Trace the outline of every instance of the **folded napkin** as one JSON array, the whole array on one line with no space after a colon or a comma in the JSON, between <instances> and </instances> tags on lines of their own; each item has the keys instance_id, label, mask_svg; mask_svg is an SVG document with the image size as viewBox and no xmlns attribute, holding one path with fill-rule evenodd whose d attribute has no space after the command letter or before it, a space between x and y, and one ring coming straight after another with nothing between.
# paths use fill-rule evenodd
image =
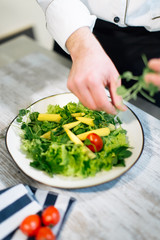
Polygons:
<instances>
[{"instance_id":1,"label":"folded napkin","mask_svg":"<svg viewBox=\"0 0 160 240\"><path fill-rule=\"evenodd\" d=\"M29 215L38 213L48 206L53 205L59 210L60 214L60 220L58 224L52 228L53 233L58 237L61 228L72 205L75 201L75 199L71 197L64 196L63 194L59 194L49 191L33 188L33 187L21 184L17 185L0 191L0 240L19 240L34 239L26 237L19 229L19 226L25 217Z\"/></svg>"}]
</instances>

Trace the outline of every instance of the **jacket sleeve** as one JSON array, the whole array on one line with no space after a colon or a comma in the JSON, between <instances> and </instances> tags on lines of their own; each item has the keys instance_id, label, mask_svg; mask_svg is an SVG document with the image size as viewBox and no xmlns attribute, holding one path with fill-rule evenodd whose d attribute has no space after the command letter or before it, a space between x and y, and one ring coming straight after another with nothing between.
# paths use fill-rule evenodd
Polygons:
<instances>
[{"instance_id":1,"label":"jacket sleeve","mask_svg":"<svg viewBox=\"0 0 160 240\"><path fill-rule=\"evenodd\" d=\"M67 49L65 45L66 42L69 37L73 32L82 27L87 26L89 27L92 32L96 20L96 16L95 15L91 15L87 7L79 0L37 0L37 1L40 5L45 13L47 28L54 40L60 45L62 49L68 53Z\"/></svg>"}]
</instances>

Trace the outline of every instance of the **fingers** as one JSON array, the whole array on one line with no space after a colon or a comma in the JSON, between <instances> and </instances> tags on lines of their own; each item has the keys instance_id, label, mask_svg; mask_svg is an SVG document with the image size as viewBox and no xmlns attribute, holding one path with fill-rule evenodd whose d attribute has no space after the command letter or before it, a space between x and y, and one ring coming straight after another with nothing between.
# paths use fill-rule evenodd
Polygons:
<instances>
[{"instance_id":1,"label":"fingers","mask_svg":"<svg viewBox=\"0 0 160 240\"><path fill-rule=\"evenodd\" d=\"M90 108L88 109L97 110L97 107L88 89L89 88L84 87L79 90L78 89L74 90L74 88L70 89L72 93L73 92L76 95L79 100L84 106Z\"/></svg>"},{"instance_id":2,"label":"fingers","mask_svg":"<svg viewBox=\"0 0 160 240\"><path fill-rule=\"evenodd\" d=\"M75 87L75 84L74 87L69 88L78 98L82 104L90 109L94 110L103 111L107 112L107 113L115 115L117 113L115 108L109 100L107 96L106 90L105 90L104 86L100 87L100 86L95 87L97 88L91 88L86 85L84 85L80 87Z\"/></svg>"},{"instance_id":3,"label":"fingers","mask_svg":"<svg viewBox=\"0 0 160 240\"><path fill-rule=\"evenodd\" d=\"M85 79L85 81L83 80L73 78L73 80L71 76L69 77L67 86L69 89L71 91L76 95L82 104L90 109L95 110L104 111L110 114L116 115L115 114L117 113L115 108L111 102L109 102L105 88L105 87L100 81L96 82L97 81L92 81L92 78Z\"/></svg>"},{"instance_id":4,"label":"fingers","mask_svg":"<svg viewBox=\"0 0 160 240\"><path fill-rule=\"evenodd\" d=\"M123 110L123 111L127 109L123 104L122 102L122 98L116 94L117 85L116 87L116 84L113 90L111 86L114 98L114 100L110 101L109 100L105 86L102 82L98 80L92 81L93 80L92 76L91 78L89 78L84 82L77 78L73 85L73 79L69 79L68 83L68 87L79 99L82 104L87 107L93 110L105 111L106 112L113 115L117 114L116 108L117 106L118 109ZM116 103L116 107L115 107L113 103L114 102Z\"/></svg>"},{"instance_id":5,"label":"fingers","mask_svg":"<svg viewBox=\"0 0 160 240\"><path fill-rule=\"evenodd\" d=\"M94 88L89 87L91 88L89 89L96 105L97 110L105 111L106 112L110 114L116 115L117 113L115 106L113 105L111 101L109 101L106 90L105 89L104 85L100 84Z\"/></svg>"},{"instance_id":6,"label":"fingers","mask_svg":"<svg viewBox=\"0 0 160 240\"><path fill-rule=\"evenodd\" d=\"M157 86L160 87L160 75L153 73L148 73L145 77L145 81L148 83L152 83Z\"/></svg>"},{"instance_id":7,"label":"fingers","mask_svg":"<svg viewBox=\"0 0 160 240\"><path fill-rule=\"evenodd\" d=\"M70 73L70 75L68 79L67 85L68 89L76 95L79 100L84 106L89 108L93 110L97 110L97 107L94 101L86 84L80 79L72 74L72 70Z\"/></svg>"},{"instance_id":8,"label":"fingers","mask_svg":"<svg viewBox=\"0 0 160 240\"><path fill-rule=\"evenodd\" d=\"M150 68L157 72L160 72L160 59L156 58L158 59L151 59L148 63L149 68Z\"/></svg>"},{"instance_id":9,"label":"fingers","mask_svg":"<svg viewBox=\"0 0 160 240\"><path fill-rule=\"evenodd\" d=\"M127 109L127 108L123 103L123 98L117 94L117 89L120 85L121 87L121 80L117 74L110 82L110 90L111 98L113 102L113 103L116 107L118 109L122 111L126 111Z\"/></svg>"},{"instance_id":10,"label":"fingers","mask_svg":"<svg viewBox=\"0 0 160 240\"><path fill-rule=\"evenodd\" d=\"M153 70L158 73L148 73L145 77L145 81L148 83L152 83L157 86L160 87L160 58L155 59L157 58L153 59L151 59L148 63L149 68L153 69Z\"/></svg>"}]
</instances>

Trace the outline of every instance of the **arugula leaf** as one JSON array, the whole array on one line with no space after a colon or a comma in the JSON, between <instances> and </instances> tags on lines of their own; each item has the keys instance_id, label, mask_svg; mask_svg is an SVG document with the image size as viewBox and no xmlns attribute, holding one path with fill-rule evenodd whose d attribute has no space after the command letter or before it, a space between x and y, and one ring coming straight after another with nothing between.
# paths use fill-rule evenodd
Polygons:
<instances>
[{"instance_id":1,"label":"arugula leaf","mask_svg":"<svg viewBox=\"0 0 160 240\"><path fill-rule=\"evenodd\" d=\"M23 119L23 115L24 116L30 111L26 109L21 109L20 111L19 109L19 113L18 116L16 120L17 122L21 123Z\"/></svg>"},{"instance_id":2,"label":"arugula leaf","mask_svg":"<svg viewBox=\"0 0 160 240\"><path fill-rule=\"evenodd\" d=\"M137 98L138 93L139 93L147 99L152 102L155 103L155 99L153 97L159 90L157 86L153 85L152 83L148 84L146 83L144 79L146 74L154 71L149 68L147 59L145 55L142 55L143 63L144 61L145 66L143 70L142 75L138 76L134 76L130 71L125 72L121 75L120 76L121 79L124 79L129 82L131 80L133 80L138 81L129 88L128 89L124 86L123 85L117 88L117 94L122 96L124 100L128 101L132 99L136 100Z\"/></svg>"},{"instance_id":3,"label":"arugula leaf","mask_svg":"<svg viewBox=\"0 0 160 240\"><path fill-rule=\"evenodd\" d=\"M92 144L90 140L86 138L84 142L85 145L87 146L92 145L94 149L95 154L97 151L96 147L93 143Z\"/></svg>"}]
</instances>

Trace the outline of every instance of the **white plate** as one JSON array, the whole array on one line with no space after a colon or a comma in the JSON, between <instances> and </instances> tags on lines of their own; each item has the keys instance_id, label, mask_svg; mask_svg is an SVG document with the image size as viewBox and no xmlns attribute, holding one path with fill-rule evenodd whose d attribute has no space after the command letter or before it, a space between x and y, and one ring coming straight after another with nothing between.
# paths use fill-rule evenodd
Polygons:
<instances>
[{"instance_id":1,"label":"white plate","mask_svg":"<svg viewBox=\"0 0 160 240\"><path fill-rule=\"evenodd\" d=\"M119 116L123 123L122 127L127 130L127 134L130 145L133 147L132 152L132 156L126 159L126 167L115 167L109 171L103 171L99 173L94 177L90 177L83 179L67 177L62 176L58 175L53 177L48 176L47 174L39 170L37 170L30 166L30 159L27 159L25 154L20 151L21 140L19 135L19 131L18 131L16 119L13 120L9 127L7 131L6 138L6 145L9 152L13 159L22 171L27 175L37 181L50 186L69 189L82 188L94 186L111 181L111 180L115 179L123 174L131 168L139 158L143 150L144 142L144 136L142 127L140 122L136 115L129 109L125 112L120 112ZM54 105L58 104L62 107L69 102L78 102L78 99L71 93L60 94L51 96L40 100L32 104L29 109L33 111L37 111L43 113L47 111L47 106L50 104Z\"/></svg>"}]
</instances>

